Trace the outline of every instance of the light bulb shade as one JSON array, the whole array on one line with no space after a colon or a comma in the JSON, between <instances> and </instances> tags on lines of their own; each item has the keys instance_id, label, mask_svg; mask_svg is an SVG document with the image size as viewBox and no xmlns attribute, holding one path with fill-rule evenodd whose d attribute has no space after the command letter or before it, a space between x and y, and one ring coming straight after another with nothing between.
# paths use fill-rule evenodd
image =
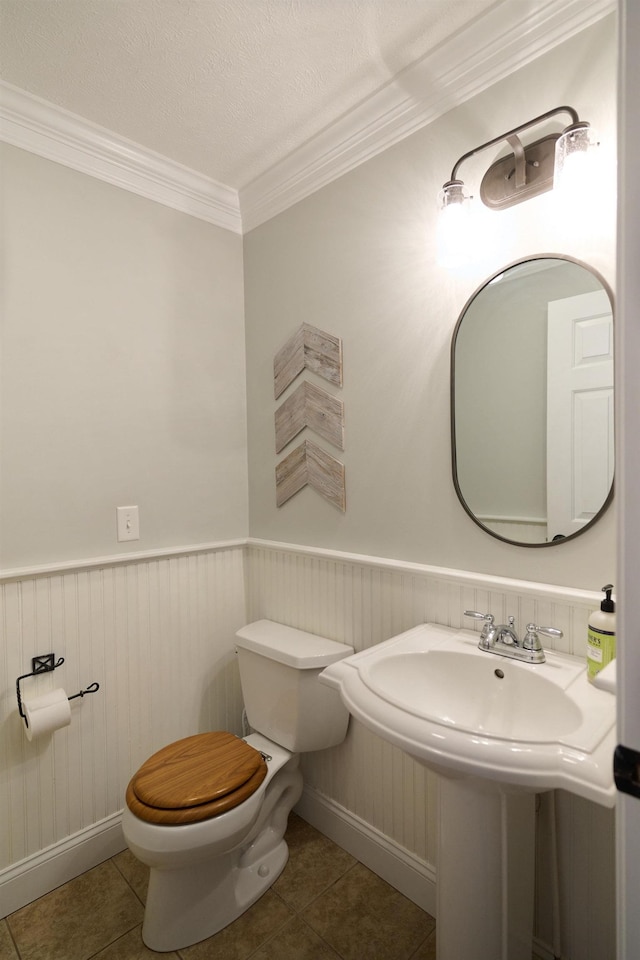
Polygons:
<instances>
[{"instance_id":1,"label":"light bulb shade","mask_svg":"<svg viewBox=\"0 0 640 960\"><path fill-rule=\"evenodd\" d=\"M462 180L454 180L446 181L438 195L438 203L441 211L450 208L464 208L465 202L470 199Z\"/></svg>"},{"instance_id":2,"label":"light bulb shade","mask_svg":"<svg viewBox=\"0 0 640 960\"><path fill-rule=\"evenodd\" d=\"M591 127L588 122L578 122L566 127L556 143L555 154L554 187L561 190L569 190L573 193L582 193L584 197L588 196L590 172L591 165L590 160L597 144L593 139Z\"/></svg>"},{"instance_id":3,"label":"light bulb shade","mask_svg":"<svg viewBox=\"0 0 640 960\"><path fill-rule=\"evenodd\" d=\"M454 267L468 262L470 241L469 232L469 216L470 198L464 187L464 183L459 180L452 180L445 183L438 196L439 214L437 228L437 261L440 266Z\"/></svg>"}]
</instances>

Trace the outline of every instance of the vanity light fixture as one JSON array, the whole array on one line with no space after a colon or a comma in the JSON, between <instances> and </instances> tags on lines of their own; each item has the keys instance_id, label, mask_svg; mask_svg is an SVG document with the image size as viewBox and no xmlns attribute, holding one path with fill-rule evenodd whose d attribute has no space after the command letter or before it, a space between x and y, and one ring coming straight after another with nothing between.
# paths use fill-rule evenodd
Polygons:
<instances>
[{"instance_id":1,"label":"vanity light fixture","mask_svg":"<svg viewBox=\"0 0 640 960\"><path fill-rule=\"evenodd\" d=\"M440 194L440 210L445 219L452 208L466 205L464 183L458 176L459 169L464 162L482 151L506 140L513 152L495 161L484 174L480 187L480 197L487 207L497 210L504 209L550 190L554 185L554 178L574 176L569 170L578 166L592 144L589 124L580 120L576 111L569 106L559 106L477 147L460 157L453 168L450 180L445 183ZM571 118L571 124L560 133L551 133L525 146L519 135L561 113L567 113Z\"/></svg>"}]
</instances>

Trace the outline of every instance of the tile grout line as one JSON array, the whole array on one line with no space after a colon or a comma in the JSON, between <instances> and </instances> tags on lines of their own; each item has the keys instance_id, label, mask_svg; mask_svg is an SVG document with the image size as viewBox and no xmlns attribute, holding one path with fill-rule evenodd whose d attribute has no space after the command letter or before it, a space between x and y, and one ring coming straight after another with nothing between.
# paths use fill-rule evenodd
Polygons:
<instances>
[{"instance_id":1,"label":"tile grout line","mask_svg":"<svg viewBox=\"0 0 640 960\"><path fill-rule=\"evenodd\" d=\"M427 943L431 938L435 937L437 928L435 925L434 927L419 944L416 949L408 960L413 960Z\"/></svg>"},{"instance_id":2,"label":"tile grout line","mask_svg":"<svg viewBox=\"0 0 640 960\"><path fill-rule=\"evenodd\" d=\"M271 887L272 893L293 913L281 925L247 956L246 960L250 960L254 957L267 945L275 939L292 920L297 919L334 954L337 960L345 960L345 958L309 924L302 915L302 911L306 910L348 874L356 865L358 861L348 866L338 878L334 879L331 883L308 902L298 909L289 904L286 899Z\"/></svg>"},{"instance_id":3,"label":"tile grout line","mask_svg":"<svg viewBox=\"0 0 640 960\"><path fill-rule=\"evenodd\" d=\"M18 945L12 932L10 926L8 922L8 916L2 919L7 929L8 934L10 938L10 941L13 945L18 960L22 960L21 954Z\"/></svg>"},{"instance_id":4,"label":"tile grout line","mask_svg":"<svg viewBox=\"0 0 640 960\"><path fill-rule=\"evenodd\" d=\"M122 933L109 943L100 948L97 952L89 956L86 960L93 960L106 950L113 947L113 946L126 937L134 930L138 927L141 927L141 924L136 924L135 926Z\"/></svg>"},{"instance_id":5,"label":"tile grout line","mask_svg":"<svg viewBox=\"0 0 640 960\"><path fill-rule=\"evenodd\" d=\"M337 949L324 939L324 937L317 931L301 916L298 917L304 925L334 954L340 960L345 960L342 954L337 951Z\"/></svg>"},{"instance_id":6,"label":"tile grout line","mask_svg":"<svg viewBox=\"0 0 640 960\"><path fill-rule=\"evenodd\" d=\"M126 883L143 908L145 908L145 903L140 896L129 880L122 871L119 866L116 862L116 857L109 858L120 875Z\"/></svg>"}]
</instances>

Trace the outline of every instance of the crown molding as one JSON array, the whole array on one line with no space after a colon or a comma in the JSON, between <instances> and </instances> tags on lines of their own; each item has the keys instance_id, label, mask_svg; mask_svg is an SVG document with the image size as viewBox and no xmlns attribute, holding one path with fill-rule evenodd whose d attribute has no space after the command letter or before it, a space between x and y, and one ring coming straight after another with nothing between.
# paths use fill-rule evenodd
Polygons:
<instances>
[{"instance_id":1,"label":"crown molding","mask_svg":"<svg viewBox=\"0 0 640 960\"><path fill-rule=\"evenodd\" d=\"M0 140L239 234L254 228L418 130L617 9L618 0L548 0L530 11L527 4L502 0L487 13L389 81L384 87L239 191L233 189L7 83L0 81Z\"/></svg>"},{"instance_id":2,"label":"crown molding","mask_svg":"<svg viewBox=\"0 0 640 960\"><path fill-rule=\"evenodd\" d=\"M0 140L124 189L237 233L243 232L237 191L137 144L10 84L0 81Z\"/></svg>"},{"instance_id":3,"label":"crown molding","mask_svg":"<svg viewBox=\"0 0 640 960\"><path fill-rule=\"evenodd\" d=\"M240 202L244 232L254 228L425 126L576 34L617 10L617 0L551 0L528 10L529 5L503 0L481 17L393 78L388 84L328 128L293 151L281 162L240 190Z\"/></svg>"}]
</instances>

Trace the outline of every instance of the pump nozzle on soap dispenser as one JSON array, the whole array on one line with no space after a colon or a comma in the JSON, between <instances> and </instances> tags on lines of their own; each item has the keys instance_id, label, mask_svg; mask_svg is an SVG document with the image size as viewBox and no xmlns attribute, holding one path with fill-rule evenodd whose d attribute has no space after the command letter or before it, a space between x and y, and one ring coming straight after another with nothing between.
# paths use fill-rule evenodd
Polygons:
<instances>
[{"instance_id":1,"label":"pump nozzle on soap dispenser","mask_svg":"<svg viewBox=\"0 0 640 960\"><path fill-rule=\"evenodd\" d=\"M587 648L587 674L589 681L593 681L594 677L609 663L616 657L616 626L615 603L611 598L613 584L607 584L601 589L605 594L605 599L601 600L600 609L595 611L589 616Z\"/></svg>"}]
</instances>

